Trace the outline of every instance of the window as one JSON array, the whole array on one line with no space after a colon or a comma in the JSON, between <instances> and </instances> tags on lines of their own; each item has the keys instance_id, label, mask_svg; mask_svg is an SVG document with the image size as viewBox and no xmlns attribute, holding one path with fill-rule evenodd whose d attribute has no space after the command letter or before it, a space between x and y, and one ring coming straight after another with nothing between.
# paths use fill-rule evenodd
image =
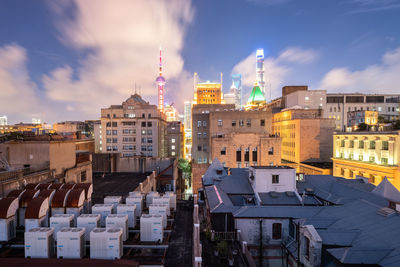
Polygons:
<instances>
[{"instance_id":1,"label":"window","mask_svg":"<svg viewBox=\"0 0 400 267\"><path fill-rule=\"evenodd\" d=\"M152 122L150 121L151 122L147 122L147 127L152 127Z\"/></svg>"},{"instance_id":2,"label":"window","mask_svg":"<svg viewBox=\"0 0 400 267\"><path fill-rule=\"evenodd\" d=\"M172 145L171 148L173 150L175 150L175 145Z\"/></svg>"},{"instance_id":3,"label":"window","mask_svg":"<svg viewBox=\"0 0 400 267\"><path fill-rule=\"evenodd\" d=\"M111 146L107 146L106 150L108 151L112 151L112 147Z\"/></svg>"},{"instance_id":4,"label":"window","mask_svg":"<svg viewBox=\"0 0 400 267\"><path fill-rule=\"evenodd\" d=\"M257 149L255 149L257 148L253 149L252 154L252 161L257 162L258 158L257 160L258 153L257 155Z\"/></svg>"},{"instance_id":5,"label":"window","mask_svg":"<svg viewBox=\"0 0 400 267\"><path fill-rule=\"evenodd\" d=\"M239 126L244 126L244 121L243 120L239 120Z\"/></svg>"},{"instance_id":6,"label":"window","mask_svg":"<svg viewBox=\"0 0 400 267\"><path fill-rule=\"evenodd\" d=\"M107 114L107 118L110 118L110 114Z\"/></svg>"},{"instance_id":7,"label":"window","mask_svg":"<svg viewBox=\"0 0 400 267\"><path fill-rule=\"evenodd\" d=\"M359 161L363 161L363 155L359 155Z\"/></svg>"},{"instance_id":8,"label":"window","mask_svg":"<svg viewBox=\"0 0 400 267\"><path fill-rule=\"evenodd\" d=\"M152 135L152 129L148 129L147 131L147 135Z\"/></svg>"},{"instance_id":9,"label":"window","mask_svg":"<svg viewBox=\"0 0 400 267\"><path fill-rule=\"evenodd\" d=\"M207 138L207 132L203 132L203 138Z\"/></svg>"},{"instance_id":10,"label":"window","mask_svg":"<svg viewBox=\"0 0 400 267\"><path fill-rule=\"evenodd\" d=\"M375 149L376 144L375 141L370 141L369 149Z\"/></svg>"},{"instance_id":11,"label":"window","mask_svg":"<svg viewBox=\"0 0 400 267\"><path fill-rule=\"evenodd\" d=\"M282 239L282 224L280 223L273 223L272 226L272 237L275 241L276 240Z\"/></svg>"},{"instance_id":12,"label":"window","mask_svg":"<svg viewBox=\"0 0 400 267\"><path fill-rule=\"evenodd\" d=\"M271 146L268 150L268 155L274 155L274 148L272 147Z\"/></svg>"},{"instance_id":13,"label":"window","mask_svg":"<svg viewBox=\"0 0 400 267\"><path fill-rule=\"evenodd\" d=\"M265 126L265 120L263 119L261 120L260 121L260 126Z\"/></svg>"},{"instance_id":14,"label":"window","mask_svg":"<svg viewBox=\"0 0 400 267\"><path fill-rule=\"evenodd\" d=\"M142 135L146 135L146 130L142 130L141 133Z\"/></svg>"},{"instance_id":15,"label":"window","mask_svg":"<svg viewBox=\"0 0 400 267\"><path fill-rule=\"evenodd\" d=\"M237 162L241 162L241 150L237 150L236 153L236 160Z\"/></svg>"},{"instance_id":16,"label":"window","mask_svg":"<svg viewBox=\"0 0 400 267\"><path fill-rule=\"evenodd\" d=\"M201 127L201 121L197 121L197 127Z\"/></svg>"},{"instance_id":17,"label":"window","mask_svg":"<svg viewBox=\"0 0 400 267\"><path fill-rule=\"evenodd\" d=\"M222 125L222 120L218 120L218 126L222 126L223 124Z\"/></svg>"},{"instance_id":18,"label":"window","mask_svg":"<svg viewBox=\"0 0 400 267\"><path fill-rule=\"evenodd\" d=\"M206 127L207 125L207 121L203 121L203 127Z\"/></svg>"},{"instance_id":19,"label":"window","mask_svg":"<svg viewBox=\"0 0 400 267\"><path fill-rule=\"evenodd\" d=\"M111 122L107 122L106 125L106 127L111 127Z\"/></svg>"},{"instance_id":20,"label":"window","mask_svg":"<svg viewBox=\"0 0 400 267\"><path fill-rule=\"evenodd\" d=\"M389 150L389 145L388 141L382 141L382 150Z\"/></svg>"},{"instance_id":21,"label":"window","mask_svg":"<svg viewBox=\"0 0 400 267\"><path fill-rule=\"evenodd\" d=\"M354 148L354 140L350 140L349 148Z\"/></svg>"},{"instance_id":22,"label":"window","mask_svg":"<svg viewBox=\"0 0 400 267\"><path fill-rule=\"evenodd\" d=\"M111 135L112 131L110 130L106 130L106 135Z\"/></svg>"},{"instance_id":23,"label":"window","mask_svg":"<svg viewBox=\"0 0 400 267\"><path fill-rule=\"evenodd\" d=\"M305 257L308 261L310 257L310 240L306 237L304 237L305 241Z\"/></svg>"},{"instance_id":24,"label":"window","mask_svg":"<svg viewBox=\"0 0 400 267\"><path fill-rule=\"evenodd\" d=\"M364 148L364 141L360 140L362 141L359 141L359 148L362 149Z\"/></svg>"},{"instance_id":25,"label":"window","mask_svg":"<svg viewBox=\"0 0 400 267\"><path fill-rule=\"evenodd\" d=\"M274 184L278 184L279 182L279 175L272 175L272 183Z\"/></svg>"},{"instance_id":26,"label":"window","mask_svg":"<svg viewBox=\"0 0 400 267\"><path fill-rule=\"evenodd\" d=\"M143 112L142 114L142 118L145 118L145 114Z\"/></svg>"},{"instance_id":27,"label":"window","mask_svg":"<svg viewBox=\"0 0 400 267\"><path fill-rule=\"evenodd\" d=\"M200 131L199 133L197 133L198 138L199 140L202 136L202 133Z\"/></svg>"},{"instance_id":28,"label":"window","mask_svg":"<svg viewBox=\"0 0 400 267\"><path fill-rule=\"evenodd\" d=\"M112 142L114 143L118 143L118 138L112 138Z\"/></svg>"},{"instance_id":29,"label":"window","mask_svg":"<svg viewBox=\"0 0 400 267\"><path fill-rule=\"evenodd\" d=\"M173 137L171 140L171 143L175 143L176 141Z\"/></svg>"},{"instance_id":30,"label":"window","mask_svg":"<svg viewBox=\"0 0 400 267\"><path fill-rule=\"evenodd\" d=\"M223 147L220 152L221 155L226 155L226 147Z\"/></svg>"},{"instance_id":31,"label":"window","mask_svg":"<svg viewBox=\"0 0 400 267\"><path fill-rule=\"evenodd\" d=\"M200 146L199 144L197 150L200 151L202 150L201 144Z\"/></svg>"},{"instance_id":32,"label":"window","mask_svg":"<svg viewBox=\"0 0 400 267\"><path fill-rule=\"evenodd\" d=\"M152 137L148 137L147 139L147 143L152 143Z\"/></svg>"},{"instance_id":33,"label":"window","mask_svg":"<svg viewBox=\"0 0 400 267\"><path fill-rule=\"evenodd\" d=\"M141 127L146 127L146 122L141 122Z\"/></svg>"},{"instance_id":34,"label":"window","mask_svg":"<svg viewBox=\"0 0 400 267\"><path fill-rule=\"evenodd\" d=\"M148 146L147 147L147 151L153 151L152 148L152 146L150 145Z\"/></svg>"},{"instance_id":35,"label":"window","mask_svg":"<svg viewBox=\"0 0 400 267\"><path fill-rule=\"evenodd\" d=\"M236 120L232 120L232 127L235 127L236 125Z\"/></svg>"},{"instance_id":36,"label":"window","mask_svg":"<svg viewBox=\"0 0 400 267\"><path fill-rule=\"evenodd\" d=\"M200 156L197 161L199 165L200 164L202 163L202 158Z\"/></svg>"},{"instance_id":37,"label":"window","mask_svg":"<svg viewBox=\"0 0 400 267\"><path fill-rule=\"evenodd\" d=\"M149 113L148 116L148 118L151 118L151 113Z\"/></svg>"},{"instance_id":38,"label":"window","mask_svg":"<svg viewBox=\"0 0 400 267\"><path fill-rule=\"evenodd\" d=\"M141 137L141 142L143 143L147 143L147 138L143 137L142 139Z\"/></svg>"},{"instance_id":39,"label":"window","mask_svg":"<svg viewBox=\"0 0 400 267\"><path fill-rule=\"evenodd\" d=\"M345 140L341 140L341 145L339 146L344 147L345 147Z\"/></svg>"},{"instance_id":40,"label":"window","mask_svg":"<svg viewBox=\"0 0 400 267\"><path fill-rule=\"evenodd\" d=\"M374 163L375 161L375 157L374 156L370 156L369 158L369 162Z\"/></svg>"},{"instance_id":41,"label":"window","mask_svg":"<svg viewBox=\"0 0 400 267\"><path fill-rule=\"evenodd\" d=\"M112 122L112 127L117 127L117 122Z\"/></svg>"},{"instance_id":42,"label":"window","mask_svg":"<svg viewBox=\"0 0 400 267\"><path fill-rule=\"evenodd\" d=\"M332 107L330 107L330 112L332 112Z\"/></svg>"},{"instance_id":43,"label":"window","mask_svg":"<svg viewBox=\"0 0 400 267\"><path fill-rule=\"evenodd\" d=\"M249 148L246 148L245 150L244 159L247 163L249 160Z\"/></svg>"},{"instance_id":44,"label":"window","mask_svg":"<svg viewBox=\"0 0 400 267\"><path fill-rule=\"evenodd\" d=\"M388 159L386 158L381 158L381 164L386 165L388 164Z\"/></svg>"},{"instance_id":45,"label":"window","mask_svg":"<svg viewBox=\"0 0 400 267\"><path fill-rule=\"evenodd\" d=\"M172 151L171 154L173 156L177 155L176 154L175 151Z\"/></svg>"},{"instance_id":46,"label":"window","mask_svg":"<svg viewBox=\"0 0 400 267\"><path fill-rule=\"evenodd\" d=\"M112 130L112 134L115 135L119 134L118 133L118 131L116 130Z\"/></svg>"},{"instance_id":47,"label":"window","mask_svg":"<svg viewBox=\"0 0 400 267\"><path fill-rule=\"evenodd\" d=\"M113 146L113 151L118 151L118 146Z\"/></svg>"}]
</instances>

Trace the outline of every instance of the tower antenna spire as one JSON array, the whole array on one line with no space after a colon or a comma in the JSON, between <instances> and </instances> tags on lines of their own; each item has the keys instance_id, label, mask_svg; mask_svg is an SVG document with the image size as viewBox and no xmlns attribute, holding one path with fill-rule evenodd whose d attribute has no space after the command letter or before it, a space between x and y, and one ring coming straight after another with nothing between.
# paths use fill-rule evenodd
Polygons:
<instances>
[{"instance_id":1,"label":"tower antenna spire","mask_svg":"<svg viewBox=\"0 0 400 267\"><path fill-rule=\"evenodd\" d=\"M158 108L163 114L164 110L164 86L166 82L166 81L162 74L162 48L160 43L159 52L159 74L156 80L158 91Z\"/></svg>"}]
</instances>

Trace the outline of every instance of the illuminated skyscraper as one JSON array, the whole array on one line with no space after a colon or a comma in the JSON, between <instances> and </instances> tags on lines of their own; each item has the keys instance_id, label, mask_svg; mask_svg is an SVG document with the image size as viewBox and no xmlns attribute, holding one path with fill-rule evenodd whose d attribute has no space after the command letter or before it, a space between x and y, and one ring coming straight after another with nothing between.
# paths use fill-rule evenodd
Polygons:
<instances>
[{"instance_id":1,"label":"illuminated skyscraper","mask_svg":"<svg viewBox=\"0 0 400 267\"><path fill-rule=\"evenodd\" d=\"M160 45L160 49L159 68L159 75L156 79L156 81L158 88L158 109L161 111L159 112L164 112L164 86L166 82L165 78L162 75L162 52L161 47Z\"/></svg>"},{"instance_id":2,"label":"illuminated skyscraper","mask_svg":"<svg viewBox=\"0 0 400 267\"><path fill-rule=\"evenodd\" d=\"M262 49L257 49L256 56L256 80L261 90L261 91L264 95L264 98L266 95L265 89L264 72L264 50Z\"/></svg>"},{"instance_id":3,"label":"illuminated skyscraper","mask_svg":"<svg viewBox=\"0 0 400 267\"><path fill-rule=\"evenodd\" d=\"M232 78L233 84L231 88L231 91L233 86L236 90L236 94L237 94L235 98L237 102L236 104L235 102L237 110L238 109L240 109L244 104L242 101L242 80L241 82L242 75L240 74L232 74Z\"/></svg>"},{"instance_id":4,"label":"illuminated skyscraper","mask_svg":"<svg viewBox=\"0 0 400 267\"><path fill-rule=\"evenodd\" d=\"M3 115L5 116L0 116L0 125L2 125L3 126L8 124L7 116Z\"/></svg>"}]
</instances>

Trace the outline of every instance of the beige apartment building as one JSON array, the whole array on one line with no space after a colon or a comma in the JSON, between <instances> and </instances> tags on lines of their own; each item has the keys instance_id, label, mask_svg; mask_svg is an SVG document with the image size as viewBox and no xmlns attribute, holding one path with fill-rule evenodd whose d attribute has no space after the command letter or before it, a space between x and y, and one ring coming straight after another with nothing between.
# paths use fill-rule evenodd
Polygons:
<instances>
[{"instance_id":1,"label":"beige apartment building","mask_svg":"<svg viewBox=\"0 0 400 267\"><path fill-rule=\"evenodd\" d=\"M140 156L163 157L167 156L166 142L167 130L167 124L165 115L158 110L156 105L152 105L147 102L139 95L135 94L130 97L120 105L112 105L108 108L101 109L101 153L121 153L122 157Z\"/></svg>"},{"instance_id":2,"label":"beige apartment building","mask_svg":"<svg viewBox=\"0 0 400 267\"><path fill-rule=\"evenodd\" d=\"M335 128L335 122L331 119L323 118L322 110L304 109L297 109L286 109L273 115L273 121L272 126L274 134L282 138L281 156L283 161L300 171L300 163L308 161L315 162L329 162L331 153L333 146L331 139Z\"/></svg>"},{"instance_id":3,"label":"beige apartment building","mask_svg":"<svg viewBox=\"0 0 400 267\"><path fill-rule=\"evenodd\" d=\"M182 122L178 121L167 122L167 147L168 157L183 158L184 156L184 145L185 141L184 136L184 127Z\"/></svg>"},{"instance_id":4,"label":"beige apartment building","mask_svg":"<svg viewBox=\"0 0 400 267\"><path fill-rule=\"evenodd\" d=\"M262 110L254 110L244 111L236 110L233 104L225 105L194 105L192 111L192 174L193 192L197 192L198 189L202 187L201 178L207 168L214 158L218 158L224 166L232 168L242 168L257 165L278 165L281 163L280 138L271 136L271 127L272 115L270 111Z\"/></svg>"},{"instance_id":5,"label":"beige apartment building","mask_svg":"<svg viewBox=\"0 0 400 267\"><path fill-rule=\"evenodd\" d=\"M400 157L400 130L387 132L338 132L334 134L333 139L334 144L333 157L333 175L348 178L356 178L356 176L361 176L367 178L372 183L377 185L386 177L396 188L400 190L400 167L399 163Z\"/></svg>"}]
</instances>

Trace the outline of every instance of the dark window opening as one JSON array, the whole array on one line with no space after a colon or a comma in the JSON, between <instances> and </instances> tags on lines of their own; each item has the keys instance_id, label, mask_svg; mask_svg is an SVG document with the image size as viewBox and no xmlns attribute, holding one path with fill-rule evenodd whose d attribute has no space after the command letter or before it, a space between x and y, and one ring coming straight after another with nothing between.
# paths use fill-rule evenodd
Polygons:
<instances>
[{"instance_id":1,"label":"dark window opening","mask_svg":"<svg viewBox=\"0 0 400 267\"><path fill-rule=\"evenodd\" d=\"M261 120L260 121L260 126L265 126L265 120L263 119Z\"/></svg>"},{"instance_id":2,"label":"dark window opening","mask_svg":"<svg viewBox=\"0 0 400 267\"><path fill-rule=\"evenodd\" d=\"M237 162L241 162L241 150L237 150L239 151L236 151L236 160Z\"/></svg>"},{"instance_id":3,"label":"dark window opening","mask_svg":"<svg viewBox=\"0 0 400 267\"><path fill-rule=\"evenodd\" d=\"M275 184L279 183L279 175L272 175L272 183Z\"/></svg>"},{"instance_id":4,"label":"dark window opening","mask_svg":"<svg viewBox=\"0 0 400 267\"><path fill-rule=\"evenodd\" d=\"M250 150L246 149L244 157L244 158L247 163L249 160L249 151Z\"/></svg>"},{"instance_id":5,"label":"dark window opening","mask_svg":"<svg viewBox=\"0 0 400 267\"><path fill-rule=\"evenodd\" d=\"M272 228L273 228L272 231L273 229L272 237L274 240L278 240L282 238L282 224L280 223L273 223Z\"/></svg>"},{"instance_id":6,"label":"dark window opening","mask_svg":"<svg viewBox=\"0 0 400 267\"><path fill-rule=\"evenodd\" d=\"M258 161L257 157L258 155L257 150L253 150L252 153L252 160L256 162Z\"/></svg>"}]
</instances>

